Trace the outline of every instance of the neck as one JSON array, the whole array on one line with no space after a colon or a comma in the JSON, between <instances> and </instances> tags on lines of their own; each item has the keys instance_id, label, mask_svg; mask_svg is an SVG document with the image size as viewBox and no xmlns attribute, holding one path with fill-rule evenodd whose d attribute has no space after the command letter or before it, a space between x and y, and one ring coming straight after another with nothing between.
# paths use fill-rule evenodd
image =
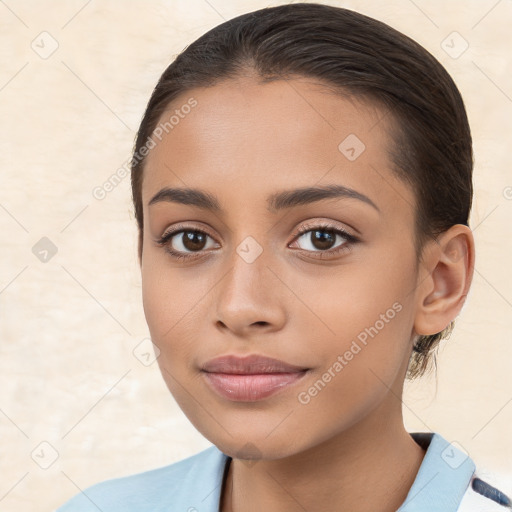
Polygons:
<instances>
[{"instance_id":1,"label":"neck","mask_svg":"<svg viewBox=\"0 0 512 512\"><path fill-rule=\"evenodd\" d=\"M221 498L221 512L303 512L307 510L340 510L354 512L372 511L377 512L395 512L404 501L415 479L425 453L404 428L401 411L390 418L389 411L383 403L380 408L347 430L314 447L285 458L272 460L262 459L251 465L239 459L232 459L225 480Z\"/></svg>"}]
</instances>

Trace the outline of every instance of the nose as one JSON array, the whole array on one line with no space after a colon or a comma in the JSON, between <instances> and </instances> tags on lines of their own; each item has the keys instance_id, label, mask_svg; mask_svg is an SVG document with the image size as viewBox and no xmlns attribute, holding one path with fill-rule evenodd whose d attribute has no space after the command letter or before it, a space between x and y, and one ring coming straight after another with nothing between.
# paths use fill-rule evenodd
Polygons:
<instances>
[{"instance_id":1,"label":"nose","mask_svg":"<svg viewBox=\"0 0 512 512\"><path fill-rule=\"evenodd\" d=\"M276 275L277 270L272 268L272 263L265 251L253 260L246 257L244 253L235 251L227 263L230 268L218 285L215 299L217 327L224 330L228 329L238 336L247 336L257 332L272 332L282 329L286 319L286 313L285 304L286 296L283 292L283 284Z\"/></svg>"}]
</instances>

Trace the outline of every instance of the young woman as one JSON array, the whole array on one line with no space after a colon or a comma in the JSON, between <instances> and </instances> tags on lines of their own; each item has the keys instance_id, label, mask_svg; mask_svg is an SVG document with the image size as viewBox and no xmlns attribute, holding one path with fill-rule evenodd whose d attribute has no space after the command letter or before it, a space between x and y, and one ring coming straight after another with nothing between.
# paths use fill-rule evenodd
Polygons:
<instances>
[{"instance_id":1,"label":"young woman","mask_svg":"<svg viewBox=\"0 0 512 512\"><path fill-rule=\"evenodd\" d=\"M464 105L457 87L441 64L420 45L387 25L352 11L320 4L298 3L255 11L220 24L185 49L165 71L153 92L139 130L132 160L133 199L138 227L144 310L164 380L186 416L214 446L167 467L96 484L71 499L58 512L100 511L279 512L344 510L349 512L504 511L512 505L508 497L479 474L473 460L459 447L434 432L407 433L403 424L401 395L405 378L420 377L428 368L439 341L449 333L467 295L473 275L475 247L468 221L472 198L472 141Z\"/></svg>"}]
</instances>

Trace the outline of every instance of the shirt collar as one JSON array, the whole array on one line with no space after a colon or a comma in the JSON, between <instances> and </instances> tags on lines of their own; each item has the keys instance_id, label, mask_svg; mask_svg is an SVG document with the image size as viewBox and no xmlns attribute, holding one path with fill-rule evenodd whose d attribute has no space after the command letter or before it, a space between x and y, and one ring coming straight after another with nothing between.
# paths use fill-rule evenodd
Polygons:
<instances>
[{"instance_id":1,"label":"shirt collar","mask_svg":"<svg viewBox=\"0 0 512 512\"><path fill-rule=\"evenodd\" d=\"M403 503L396 512L456 512L467 489L476 468L473 461L457 443L450 443L437 433L421 432L409 434L426 452L415 479ZM200 466L196 466L189 476L194 480L190 487L198 486L197 492L193 492L193 496L188 495L186 503L190 506L191 496L197 502L198 510L209 510L218 512L223 480L230 457L223 453L215 445L206 450L207 457L202 459ZM203 486L207 482L211 483L208 489ZM184 481L189 481L184 474ZM186 499L183 495L184 503Z\"/></svg>"},{"instance_id":2,"label":"shirt collar","mask_svg":"<svg viewBox=\"0 0 512 512\"><path fill-rule=\"evenodd\" d=\"M476 468L473 461L458 443L450 443L437 433L420 432L410 434L418 444L427 450L412 486L404 502L397 512L456 512L466 491Z\"/></svg>"}]
</instances>

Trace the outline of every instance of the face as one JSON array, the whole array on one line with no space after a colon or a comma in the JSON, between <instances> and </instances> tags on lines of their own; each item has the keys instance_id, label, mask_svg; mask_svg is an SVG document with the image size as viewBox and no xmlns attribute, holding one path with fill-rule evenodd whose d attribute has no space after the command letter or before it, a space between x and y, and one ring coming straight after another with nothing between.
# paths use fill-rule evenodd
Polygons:
<instances>
[{"instance_id":1,"label":"face","mask_svg":"<svg viewBox=\"0 0 512 512\"><path fill-rule=\"evenodd\" d=\"M390 143L382 118L384 112L368 103L335 94L308 78L262 84L249 76L210 87L191 90L176 100L160 120L165 123L175 113L172 129L160 130L147 158L142 190L144 221L143 254L141 263L144 311L153 342L160 350L158 364L168 388L190 421L204 436L230 456L276 459L306 450L357 427L370 418L399 416L399 401L390 399L391 392L400 395L413 335L417 270L413 239L414 196L410 188L392 174L387 149ZM217 356L233 355L242 357L255 354L274 358L308 371L260 377L207 375L202 366ZM200 190L216 207L183 194L164 193L149 203L164 188ZM324 192L293 194L293 190L320 187ZM266 396L260 392L273 384L278 388ZM217 392L213 381L228 391Z\"/></svg>"}]
</instances>

